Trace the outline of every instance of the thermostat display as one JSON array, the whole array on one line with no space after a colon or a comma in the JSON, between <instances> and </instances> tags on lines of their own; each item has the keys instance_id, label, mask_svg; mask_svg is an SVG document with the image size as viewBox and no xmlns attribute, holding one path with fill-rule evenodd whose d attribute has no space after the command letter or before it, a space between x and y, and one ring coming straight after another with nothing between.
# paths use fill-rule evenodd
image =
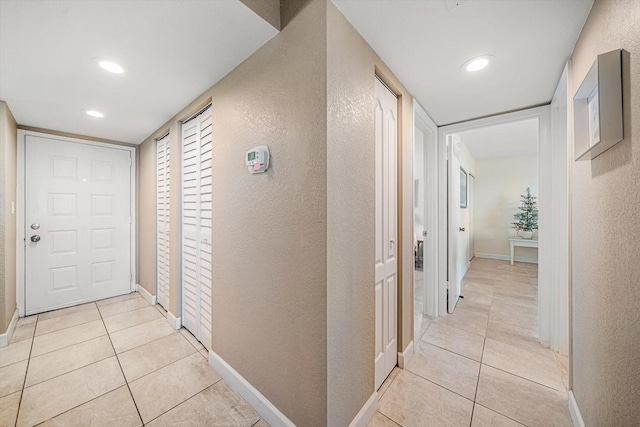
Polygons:
<instances>
[{"instance_id":1,"label":"thermostat display","mask_svg":"<svg viewBox=\"0 0 640 427\"><path fill-rule=\"evenodd\" d=\"M265 172L268 168L269 164L269 150L267 146L258 146L253 148L246 152L245 158L247 167L250 172L254 174Z\"/></svg>"}]
</instances>

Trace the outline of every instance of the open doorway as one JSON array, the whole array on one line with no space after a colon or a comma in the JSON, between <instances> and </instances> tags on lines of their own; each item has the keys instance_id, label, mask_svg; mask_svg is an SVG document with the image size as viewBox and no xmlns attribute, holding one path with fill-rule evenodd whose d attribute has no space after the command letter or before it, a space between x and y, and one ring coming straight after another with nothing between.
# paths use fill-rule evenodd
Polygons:
<instances>
[{"instance_id":1,"label":"open doorway","mask_svg":"<svg viewBox=\"0 0 640 427\"><path fill-rule=\"evenodd\" d=\"M528 328L537 329L538 198L539 194L538 175L539 162L538 155L540 134L538 118L534 117L459 131L448 135L449 161L450 222L449 227L451 266L449 289L448 312L453 314L460 296L464 297L465 283L480 283L483 269L498 269L514 273L521 281L523 286L512 285L510 290L497 289L505 294L500 297L500 302L521 303L531 314L530 318L536 320L526 324Z\"/></svg>"}]
</instances>

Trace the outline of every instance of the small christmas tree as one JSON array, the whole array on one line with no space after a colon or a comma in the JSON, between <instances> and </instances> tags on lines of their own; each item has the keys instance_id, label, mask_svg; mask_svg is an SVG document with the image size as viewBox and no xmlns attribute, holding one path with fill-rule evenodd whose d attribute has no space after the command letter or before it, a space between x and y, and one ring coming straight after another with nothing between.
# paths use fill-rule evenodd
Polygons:
<instances>
[{"instance_id":1,"label":"small christmas tree","mask_svg":"<svg viewBox=\"0 0 640 427\"><path fill-rule=\"evenodd\" d=\"M518 231L531 232L538 229L538 212L536 200L537 198L531 195L530 187L527 187L526 194L521 194L521 200L522 204L518 211L514 216L515 222L512 223L513 227Z\"/></svg>"}]
</instances>

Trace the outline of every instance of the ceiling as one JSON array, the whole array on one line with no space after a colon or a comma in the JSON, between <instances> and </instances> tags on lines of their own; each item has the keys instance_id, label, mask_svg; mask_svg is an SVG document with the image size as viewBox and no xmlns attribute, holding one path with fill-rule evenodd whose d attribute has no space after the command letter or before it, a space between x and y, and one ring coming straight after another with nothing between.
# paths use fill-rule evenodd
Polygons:
<instances>
[{"instance_id":1,"label":"ceiling","mask_svg":"<svg viewBox=\"0 0 640 427\"><path fill-rule=\"evenodd\" d=\"M550 102L564 66L571 53L590 10L594 0L376 0L333 0L336 5L390 68L439 126L543 104ZM461 70L462 65L471 58L487 54L495 56L488 67L474 74Z\"/></svg>"},{"instance_id":2,"label":"ceiling","mask_svg":"<svg viewBox=\"0 0 640 427\"><path fill-rule=\"evenodd\" d=\"M534 118L516 122L511 122L503 124L484 127L458 133L457 134L460 140L469 150L475 160L482 160L505 157L512 157L536 154L538 153L539 140L538 119Z\"/></svg>"},{"instance_id":3,"label":"ceiling","mask_svg":"<svg viewBox=\"0 0 640 427\"><path fill-rule=\"evenodd\" d=\"M275 35L278 31L238 0L199 1L195 0L167 1L64 1L0 0L0 99L6 101L19 124L138 144L197 97L227 74ZM108 73L99 68L95 58L107 58L119 63L126 71L119 75ZM106 115L101 119L88 117L82 109L97 109Z\"/></svg>"}]
</instances>

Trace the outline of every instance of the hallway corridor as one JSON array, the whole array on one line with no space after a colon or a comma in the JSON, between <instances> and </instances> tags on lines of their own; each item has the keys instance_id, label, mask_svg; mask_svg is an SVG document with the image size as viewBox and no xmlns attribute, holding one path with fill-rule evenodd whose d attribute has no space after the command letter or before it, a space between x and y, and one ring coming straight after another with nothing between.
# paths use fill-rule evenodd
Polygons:
<instances>
[{"instance_id":1,"label":"hallway corridor","mask_svg":"<svg viewBox=\"0 0 640 427\"><path fill-rule=\"evenodd\" d=\"M175 331L167 322L160 306L151 306L137 292L126 295L19 319L11 344L0 349L0 427L27 426L102 426L135 427L144 425L155 426L202 426L215 425L255 427L268 426L248 404L226 384L207 362L208 351L185 329Z\"/></svg>"},{"instance_id":2,"label":"hallway corridor","mask_svg":"<svg viewBox=\"0 0 640 427\"><path fill-rule=\"evenodd\" d=\"M518 263L512 266L506 261L475 258L462 283L462 295L454 314L434 320L424 319L416 331L414 355L405 370L395 369L379 390L379 406L370 427L457 426L572 426L567 406L568 371L567 359L543 347L537 340L537 265Z\"/></svg>"}]
</instances>

